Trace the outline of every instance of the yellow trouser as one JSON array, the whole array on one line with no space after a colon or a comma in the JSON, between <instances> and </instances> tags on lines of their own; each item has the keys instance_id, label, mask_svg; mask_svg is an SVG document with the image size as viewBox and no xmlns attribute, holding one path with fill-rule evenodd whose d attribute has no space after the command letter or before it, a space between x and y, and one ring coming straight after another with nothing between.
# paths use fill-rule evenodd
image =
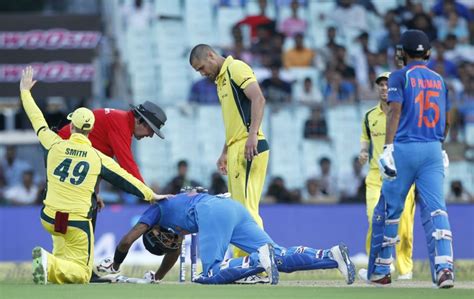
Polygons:
<instances>
[{"instance_id":1,"label":"yellow trouser","mask_svg":"<svg viewBox=\"0 0 474 299\"><path fill-rule=\"evenodd\" d=\"M265 180L269 154L268 145L266 140L259 140L258 148L259 152L258 156L254 157L251 162L246 161L244 154L246 139L242 139L228 147L227 156L227 170L229 190L233 199L237 200L245 206L259 226L263 228L263 222L259 214L259 204ZM249 255L238 248L234 248L234 257L239 257Z\"/></svg>"},{"instance_id":2,"label":"yellow trouser","mask_svg":"<svg viewBox=\"0 0 474 299\"><path fill-rule=\"evenodd\" d=\"M395 249L396 253L396 258L395 265L399 275L402 275L413 271L413 262L412 258L413 242L413 232L415 208L414 195L414 186L413 184L407 195L403 212L400 217L398 233L401 242L397 244ZM367 213L369 224L366 240L366 249L368 256L370 251L370 245L372 229L372 217L374 209L379 199L381 191L382 180L378 169L370 169L366 179L366 189Z\"/></svg>"},{"instance_id":3,"label":"yellow trouser","mask_svg":"<svg viewBox=\"0 0 474 299\"><path fill-rule=\"evenodd\" d=\"M64 284L65 283L88 283L92 273L94 250L94 237L91 220L71 220L71 214L66 234L62 234L54 231L54 219L43 211L41 217L41 222L44 228L52 235L53 243L53 254L48 253L47 265L48 281L50 283Z\"/></svg>"}]
</instances>

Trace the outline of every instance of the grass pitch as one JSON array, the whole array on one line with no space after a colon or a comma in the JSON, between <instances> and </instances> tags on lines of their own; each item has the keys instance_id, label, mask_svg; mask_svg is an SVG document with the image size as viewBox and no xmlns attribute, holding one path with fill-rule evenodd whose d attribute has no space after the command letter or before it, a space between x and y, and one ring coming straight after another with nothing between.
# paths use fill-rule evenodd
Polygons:
<instances>
[{"instance_id":1,"label":"grass pitch","mask_svg":"<svg viewBox=\"0 0 474 299\"><path fill-rule=\"evenodd\" d=\"M290 274L281 274L280 284L276 286L262 285L234 285L208 286L189 283L181 284L177 282L178 270L174 269L162 283L153 285L119 284L63 285L50 285L42 286L33 284L31 278L31 267L29 263L8 263L0 264L0 298L63 298L72 299L97 298L101 299L110 298L116 299L121 298L133 299L138 298L164 298L168 299L179 298L208 299L257 298L261 299L292 298L328 298L373 299L410 298L421 299L454 298L458 299L469 298L474 298L474 261L456 261L456 281L454 289L440 290L433 288L429 276L428 263L416 262L414 271L415 275L414 280L406 282L394 281L390 287L378 288L367 285L358 280L351 286L347 286L336 270L298 272ZM123 273L132 277L140 277L148 268L136 267L124 267Z\"/></svg>"}]
</instances>

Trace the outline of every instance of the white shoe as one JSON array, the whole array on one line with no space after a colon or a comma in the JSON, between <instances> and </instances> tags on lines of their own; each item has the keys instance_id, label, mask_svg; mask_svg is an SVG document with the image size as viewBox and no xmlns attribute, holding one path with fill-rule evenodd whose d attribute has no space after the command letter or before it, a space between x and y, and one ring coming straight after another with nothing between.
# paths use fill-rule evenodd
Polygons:
<instances>
[{"instance_id":1,"label":"white shoe","mask_svg":"<svg viewBox=\"0 0 474 299\"><path fill-rule=\"evenodd\" d=\"M35 247L32 251L32 257L33 261L32 262L33 266L32 268L33 282L36 284L46 285L48 281L48 274L47 269L48 257L47 253L43 248L39 247Z\"/></svg>"},{"instance_id":2,"label":"white shoe","mask_svg":"<svg viewBox=\"0 0 474 299\"><path fill-rule=\"evenodd\" d=\"M116 274L120 273L120 269L116 270L113 268L113 259L111 258L104 258L96 268L96 269L98 273L107 274Z\"/></svg>"},{"instance_id":3,"label":"white shoe","mask_svg":"<svg viewBox=\"0 0 474 299\"><path fill-rule=\"evenodd\" d=\"M332 254L333 258L338 264L338 269L342 274L345 279L347 284L352 284L355 279L355 267L349 257L348 247L342 243L338 245L331 248L330 250Z\"/></svg>"},{"instance_id":4,"label":"white shoe","mask_svg":"<svg viewBox=\"0 0 474 299\"><path fill-rule=\"evenodd\" d=\"M161 280L156 280L155 275L157 274L153 271L150 270L148 271L144 274L143 279L149 282L150 283L159 283L160 281Z\"/></svg>"},{"instance_id":5,"label":"white shoe","mask_svg":"<svg viewBox=\"0 0 474 299\"><path fill-rule=\"evenodd\" d=\"M268 243L264 245L258 249L258 253L260 264L264 269L267 274L269 281L269 283L274 285L278 284L279 280L279 274L278 269L275 263L275 259L274 248L272 244Z\"/></svg>"},{"instance_id":6,"label":"white shoe","mask_svg":"<svg viewBox=\"0 0 474 299\"><path fill-rule=\"evenodd\" d=\"M413 276L413 272L408 272L408 273L400 275L397 278L397 280L412 280Z\"/></svg>"},{"instance_id":7,"label":"white shoe","mask_svg":"<svg viewBox=\"0 0 474 299\"><path fill-rule=\"evenodd\" d=\"M267 275L267 277L256 275L253 275L246 277L236 281L233 283L240 284L266 284L270 283L270 280Z\"/></svg>"}]
</instances>

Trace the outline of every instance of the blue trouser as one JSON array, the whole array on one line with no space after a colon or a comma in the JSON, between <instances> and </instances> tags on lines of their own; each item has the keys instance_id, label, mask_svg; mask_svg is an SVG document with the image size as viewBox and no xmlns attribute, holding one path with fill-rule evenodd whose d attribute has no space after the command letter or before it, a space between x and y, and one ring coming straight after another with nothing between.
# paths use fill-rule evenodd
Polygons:
<instances>
[{"instance_id":1,"label":"blue trouser","mask_svg":"<svg viewBox=\"0 0 474 299\"><path fill-rule=\"evenodd\" d=\"M393 155L398 174L396 180L383 182L381 196L385 202L385 219L383 233L383 242L377 258L373 262L375 266L373 273L382 274L390 273L390 265L393 259L394 246L398 240L397 232L399 219L404 207L406 195L414 182L419 196L422 219L425 231L432 268L432 277L434 282L436 273L442 269L453 269L453 253L450 227L443 192L443 185L444 173L441 144L437 142L414 142L412 143L395 143Z\"/></svg>"},{"instance_id":2,"label":"blue trouser","mask_svg":"<svg viewBox=\"0 0 474 299\"><path fill-rule=\"evenodd\" d=\"M231 199L215 198L198 203L195 208L199 232L199 251L203 269L203 275L195 282L206 283L228 283L253 274L264 272L263 268L259 267L258 248L270 242L275 247L276 263L280 271L291 272L298 270L323 269L337 268L337 263L331 257L330 250L317 250L306 247L293 247L286 249L279 246L260 228L246 209L239 203ZM231 259L224 261L225 253L230 243L249 253L249 256Z\"/></svg>"}]
</instances>

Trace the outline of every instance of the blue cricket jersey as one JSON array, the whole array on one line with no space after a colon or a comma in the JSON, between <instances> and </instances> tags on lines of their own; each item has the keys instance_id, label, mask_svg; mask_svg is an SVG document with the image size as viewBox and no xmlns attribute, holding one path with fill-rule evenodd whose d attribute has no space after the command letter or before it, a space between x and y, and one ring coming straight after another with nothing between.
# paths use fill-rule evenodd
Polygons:
<instances>
[{"instance_id":1,"label":"blue cricket jersey","mask_svg":"<svg viewBox=\"0 0 474 299\"><path fill-rule=\"evenodd\" d=\"M138 222L145 223L151 227L157 224L165 228L170 229L176 233L183 235L191 233L196 233L198 229L195 209L196 203L215 198L205 193L201 193L189 195L188 193L181 193L172 198L159 201L148 208L142 215Z\"/></svg>"},{"instance_id":2,"label":"blue cricket jersey","mask_svg":"<svg viewBox=\"0 0 474 299\"><path fill-rule=\"evenodd\" d=\"M391 73L388 82L388 102L397 102L402 104L402 108L399 125L395 137L395 142L422 142L443 141L446 124L446 112L449 111L450 106L448 98L448 92L443 79L439 74L428 68L424 62L418 61L414 61L402 69Z\"/></svg>"}]
</instances>

